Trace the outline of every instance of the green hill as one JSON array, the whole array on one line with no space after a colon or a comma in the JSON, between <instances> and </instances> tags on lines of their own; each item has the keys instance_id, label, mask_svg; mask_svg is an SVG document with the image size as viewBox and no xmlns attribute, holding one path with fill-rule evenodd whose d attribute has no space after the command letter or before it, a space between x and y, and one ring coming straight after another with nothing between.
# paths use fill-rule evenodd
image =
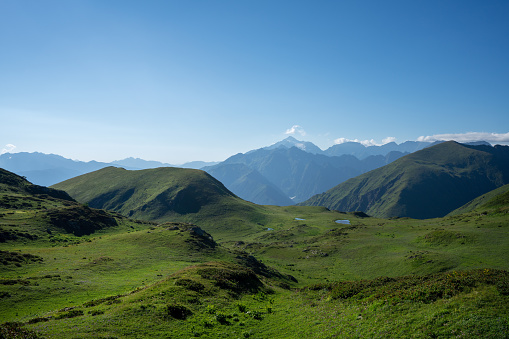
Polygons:
<instances>
[{"instance_id":1,"label":"green hill","mask_svg":"<svg viewBox=\"0 0 509 339\"><path fill-rule=\"evenodd\" d=\"M443 216L473 199L502 185L509 183L509 146L469 146L450 141L405 156L383 167L349 180L321 194L314 196L302 205L324 206L331 209L346 211L363 211L370 215L381 217L397 217L430 218Z\"/></svg>"},{"instance_id":2,"label":"green hill","mask_svg":"<svg viewBox=\"0 0 509 339\"><path fill-rule=\"evenodd\" d=\"M43 186L35 185L26 180L26 178L22 177L4 169L0 168L0 193L15 193L22 194L41 195L45 195L54 198L66 200L70 201L74 201L68 194L63 191L49 188Z\"/></svg>"},{"instance_id":3,"label":"green hill","mask_svg":"<svg viewBox=\"0 0 509 339\"><path fill-rule=\"evenodd\" d=\"M0 169L0 221L0 242L18 240L29 241L38 239L42 241L53 243L61 241L77 241L75 236L89 235L99 230L119 227L123 222L123 217L114 213L109 213L103 210L94 209L77 202L69 196L66 192L59 190L31 184L26 179L8 171Z\"/></svg>"},{"instance_id":4,"label":"green hill","mask_svg":"<svg viewBox=\"0 0 509 339\"><path fill-rule=\"evenodd\" d=\"M91 207L105 209L117 212L128 217L159 222L170 221L177 221L198 223L209 231L248 231L251 225L264 219L263 207L250 203L239 198L225 188L223 184L205 172L200 170L167 167L134 171L111 167L100 170L77 177L52 186L65 191L78 201L87 204Z\"/></svg>"},{"instance_id":5,"label":"green hill","mask_svg":"<svg viewBox=\"0 0 509 339\"><path fill-rule=\"evenodd\" d=\"M476 198L464 205L448 214L449 216L462 214L470 212L476 210L483 210L497 208L504 208L509 206L509 184L508 184L491 191Z\"/></svg>"}]
</instances>

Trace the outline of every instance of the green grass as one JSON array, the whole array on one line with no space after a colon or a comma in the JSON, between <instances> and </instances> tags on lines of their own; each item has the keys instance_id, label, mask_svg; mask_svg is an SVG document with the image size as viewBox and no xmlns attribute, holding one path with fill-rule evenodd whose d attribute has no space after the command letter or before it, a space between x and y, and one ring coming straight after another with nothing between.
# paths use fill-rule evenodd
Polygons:
<instances>
[{"instance_id":1,"label":"green grass","mask_svg":"<svg viewBox=\"0 0 509 339\"><path fill-rule=\"evenodd\" d=\"M94 228L91 234L77 235L49 216L63 215L96 223L92 217L101 213L79 204L36 196L5 192L0 194L0 224L4 237L0 247L0 330L6 338L37 336L48 338L192 338L335 338L441 338L456 337L505 338L509 336L508 264L509 250L509 217L505 204L450 217L422 220L405 218L387 219L370 218L358 213L342 213L319 207L292 206L288 207L255 206L252 214L221 214L218 218L199 216L206 222L198 227L180 222L149 223L127 219L117 214L108 214L105 218L115 218L116 224ZM215 204L216 213L234 206ZM335 220L350 220L350 225L338 224ZM91 210L84 215L77 212Z\"/></svg>"}]
</instances>

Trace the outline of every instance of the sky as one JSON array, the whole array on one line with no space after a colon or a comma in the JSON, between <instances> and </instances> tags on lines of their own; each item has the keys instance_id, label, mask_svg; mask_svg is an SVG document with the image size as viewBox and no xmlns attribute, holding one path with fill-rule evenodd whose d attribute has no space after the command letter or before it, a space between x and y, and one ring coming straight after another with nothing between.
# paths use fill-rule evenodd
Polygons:
<instances>
[{"instance_id":1,"label":"sky","mask_svg":"<svg viewBox=\"0 0 509 339\"><path fill-rule=\"evenodd\" d=\"M409 140L448 140L469 141L483 139L493 143L509 145L509 1L431 0L400 1L248 0L160 0L131 1L127 0L0 0L0 152L37 152L57 154L76 160L112 161L132 157L178 164L194 160L221 161L234 154L270 145L290 135L325 149L337 143L354 140L367 144L400 143Z\"/></svg>"}]
</instances>

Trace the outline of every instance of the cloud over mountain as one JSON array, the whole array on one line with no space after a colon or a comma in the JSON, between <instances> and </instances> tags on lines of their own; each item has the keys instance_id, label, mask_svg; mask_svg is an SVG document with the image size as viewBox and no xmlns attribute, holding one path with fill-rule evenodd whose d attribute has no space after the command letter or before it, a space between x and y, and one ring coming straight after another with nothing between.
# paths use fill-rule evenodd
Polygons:
<instances>
[{"instance_id":1,"label":"cloud over mountain","mask_svg":"<svg viewBox=\"0 0 509 339\"><path fill-rule=\"evenodd\" d=\"M291 128L286 130L285 134L288 135L293 135L297 133L298 133L302 136L305 136L306 134L305 130L299 125L293 125Z\"/></svg>"},{"instance_id":2,"label":"cloud over mountain","mask_svg":"<svg viewBox=\"0 0 509 339\"><path fill-rule=\"evenodd\" d=\"M419 141L433 142L436 141L446 141L453 140L461 143L477 141L484 141L495 144L500 143L504 144L509 143L509 133L500 134L498 133L474 132L467 132L469 133L447 134L439 134L428 136L421 136L416 140Z\"/></svg>"},{"instance_id":3,"label":"cloud over mountain","mask_svg":"<svg viewBox=\"0 0 509 339\"><path fill-rule=\"evenodd\" d=\"M0 150L0 154L9 153L13 151L16 147L15 145L11 144L6 144L4 148L2 148L1 152Z\"/></svg>"}]
</instances>

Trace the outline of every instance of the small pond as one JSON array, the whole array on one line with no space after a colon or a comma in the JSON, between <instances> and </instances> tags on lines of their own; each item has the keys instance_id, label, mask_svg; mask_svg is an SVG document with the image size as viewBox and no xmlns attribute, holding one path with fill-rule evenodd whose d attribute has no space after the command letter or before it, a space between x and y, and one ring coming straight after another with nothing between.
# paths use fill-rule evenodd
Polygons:
<instances>
[{"instance_id":1,"label":"small pond","mask_svg":"<svg viewBox=\"0 0 509 339\"><path fill-rule=\"evenodd\" d=\"M300 218L295 218L295 220L302 221L306 219Z\"/></svg>"},{"instance_id":2,"label":"small pond","mask_svg":"<svg viewBox=\"0 0 509 339\"><path fill-rule=\"evenodd\" d=\"M339 224L348 224L349 226L350 222L349 220L336 220L335 222Z\"/></svg>"}]
</instances>

